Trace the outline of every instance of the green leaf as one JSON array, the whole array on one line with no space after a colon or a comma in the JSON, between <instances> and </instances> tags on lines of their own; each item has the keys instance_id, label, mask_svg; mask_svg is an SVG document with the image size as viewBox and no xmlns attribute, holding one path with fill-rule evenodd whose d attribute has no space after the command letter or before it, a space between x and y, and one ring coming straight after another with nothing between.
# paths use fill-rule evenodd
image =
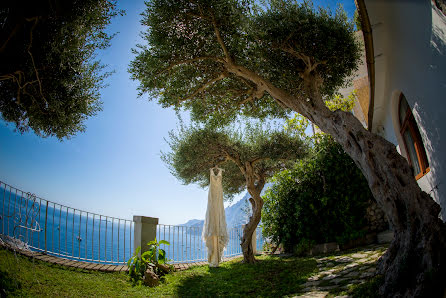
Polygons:
<instances>
[{"instance_id":1,"label":"green leaf","mask_svg":"<svg viewBox=\"0 0 446 298\"><path fill-rule=\"evenodd\" d=\"M154 253L150 250L149 250L145 252L140 256L144 257L145 256L149 256L153 254Z\"/></svg>"},{"instance_id":2,"label":"green leaf","mask_svg":"<svg viewBox=\"0 0 446 298\"><path fill-rule=\"evenodd\" d=\"M157 245L157 241L155 237L155 240L153 240L147 243L148 246L156 245L155 246Z\"/></svg>"},{"instance_id":3,"label":"green leaf","mask_svg":"<svg viewBox=\"0 0 446 298\"><path fill-rule=\"evenodd\" d=\"M159 250L158 261L159 263L163 264L165 263L166 255L165 251L162 249Z\"/></svg>"}]
</instances>

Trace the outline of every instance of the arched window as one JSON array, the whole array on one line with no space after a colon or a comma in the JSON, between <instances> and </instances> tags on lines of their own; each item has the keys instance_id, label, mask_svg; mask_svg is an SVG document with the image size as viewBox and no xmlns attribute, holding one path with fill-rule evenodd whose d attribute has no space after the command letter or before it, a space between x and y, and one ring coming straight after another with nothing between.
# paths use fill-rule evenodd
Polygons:
<instances>
[{"instance_id":1,"label":"arched window","mask_svg":"<svg viewBox=\"0 0 446 298\"><path fill-rule=\"evenodd\" d=\"M399 101L399 117L401 128L400 132L404 141L405 148L409 161L413 168L415 178L418 179L425 175L429 170L429 166L426 154L420 133L414 117L404 95L401 93Z\"/></svg>"}]
</instances>

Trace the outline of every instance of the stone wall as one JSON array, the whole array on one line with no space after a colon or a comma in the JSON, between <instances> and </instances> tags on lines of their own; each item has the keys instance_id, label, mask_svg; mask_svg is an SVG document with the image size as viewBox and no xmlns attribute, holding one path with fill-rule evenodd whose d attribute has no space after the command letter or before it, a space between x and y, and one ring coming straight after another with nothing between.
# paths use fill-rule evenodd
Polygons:
<instances>
[{"instance_id":1,"label":"stone wall","mask_svg":"<svg viewBox=\"0 0 446 298\"><path fill-rule=\"evenodd\" d=\"M368 222L368 229L366 229L370 232L375 232L377 233L388 229L389 225L387 220L382 210L377 204L375 200L370 200L366 209L366 218Z\"/></svg>"}]
</instances>

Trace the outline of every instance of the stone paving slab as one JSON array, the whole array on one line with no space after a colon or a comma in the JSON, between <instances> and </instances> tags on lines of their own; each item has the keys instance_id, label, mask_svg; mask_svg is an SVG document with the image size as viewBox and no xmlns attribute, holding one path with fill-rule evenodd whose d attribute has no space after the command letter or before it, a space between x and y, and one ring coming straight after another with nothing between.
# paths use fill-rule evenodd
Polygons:
<instances>
[{"instance_id":1,"label":"stone paving slab","mask_svg":"<svg viewBox=\"0 0 446 298\"><path fill-rule=\"evenodd\" d=\"M326 297L329 293L330 292L322 291L310 291L298 297L311 298L321 298Z\"/></svg>"},{"instance_id":2,"label":"stone paving slab","mask_svg":"<svg viewBox=\"0 0 446 298\"><path fill-rule=\"evenodd\" d=\"M329 291L336 290L346 291L354 284L362 283L376 275L376 264L379 258L386 250L385 246L373 245L351 254L345 253L342 255L325 257L315 257L317 264L318 272L309 277L305 283L301 285L301 290L298 297L325 297L331 295ZM335 296L338 298L349 296Z\"/></svg>"},{"instance_id":3,"label":"stone paving slab","mask_svg":"<svg viewBox=\"0 0 446 298\"><path fill-rule=\"evenodd\" d=\"M118 272L122 270L125 266L123 265L117 265L119 266L115 266L113 269L113 271Z\"/></svg>"}]
</instances>

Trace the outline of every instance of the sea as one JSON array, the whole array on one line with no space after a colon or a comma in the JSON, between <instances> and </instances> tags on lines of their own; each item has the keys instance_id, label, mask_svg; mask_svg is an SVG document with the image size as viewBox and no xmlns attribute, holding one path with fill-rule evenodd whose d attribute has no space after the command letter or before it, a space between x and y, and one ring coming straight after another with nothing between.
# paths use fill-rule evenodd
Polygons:
<instances>
[{"instance_id":1,"label":"sea","mask_svg":"<svg viewBox=\"0 0 446 298\"><path fill-rule=\"evenodd\" d=\"M26 248L71 259L109 264L124 264L134 253L134 224L132 220L116 218L80 210L45 200L11 187L0 182L0 223L1 239L8 242L15 238L15 243L19 243ZM184 263L202 261L207 261L207 248L201 237L202 227L175 226L169 225L157 225L157 239L169 241L170 245L161 244L161 248L165 250L169 263ZM230 257L242 254L240 245L242 233L242 226L228 228L229 241L224 251L224 257ZM261 251L264 241L259 228L256 233L257 237L256 250Z\"/></svg>"}]
</instances>

